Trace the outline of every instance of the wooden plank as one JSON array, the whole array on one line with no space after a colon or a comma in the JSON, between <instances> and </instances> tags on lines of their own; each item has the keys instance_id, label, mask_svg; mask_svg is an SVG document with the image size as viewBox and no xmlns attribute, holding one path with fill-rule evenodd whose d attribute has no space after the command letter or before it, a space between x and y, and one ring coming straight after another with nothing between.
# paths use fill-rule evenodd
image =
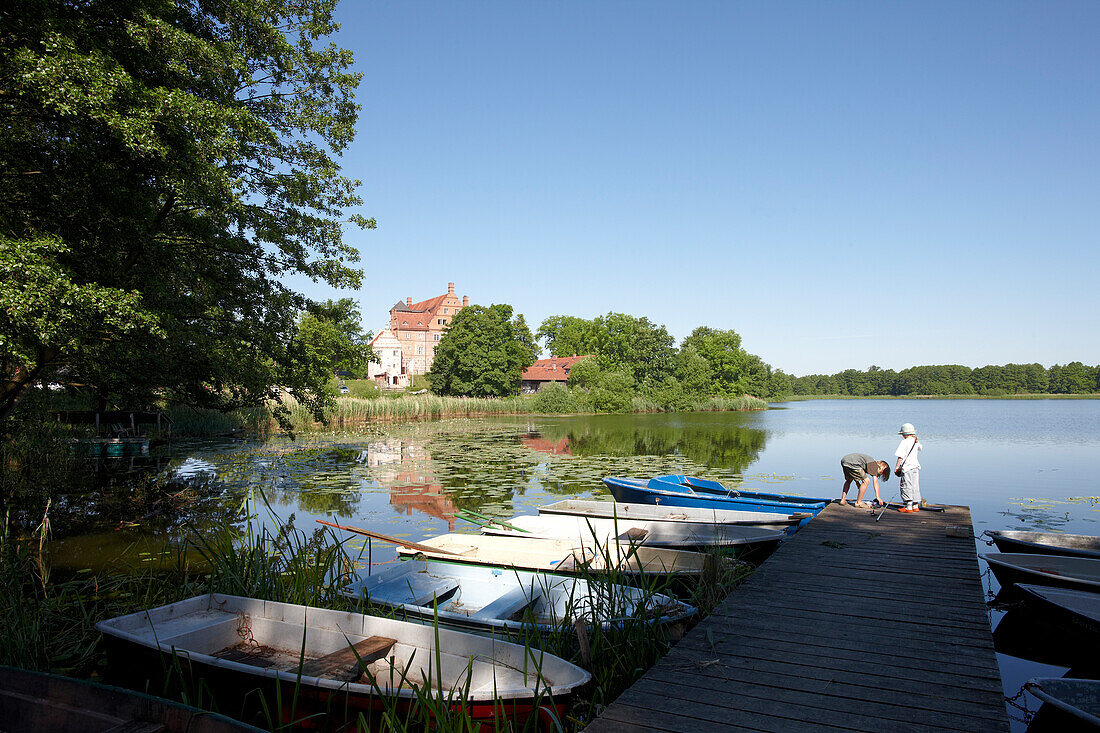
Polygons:
<instances>
[{"instance_id":1,"label":"wooden plank","mask_svg":"<svg viewBox=\"0 0 1100 733\"><path fill-rule=\"evenodd\" d=\"M1000 679L985 666L953 664L945 660L932 660L892 655L888 649L859 651L822 647L811 647L794 642L788 644L742 637L730 648L720 645L714 648L695 646L696 640L682 640L678 646L719 657L749 658L776 661L797 656L798 664L897 678L905 678L918 671L925 680L935 680L942 685L974 686L979 684L990 690L999 689Z\"/></svg>"},{"instance_id":2,"label":"wooden plank","mask_svg":"<svg viewBox=\"0 0 1100 733\"><path fill-rule=\"evenodd\" d=\"M748 675L759 675L761 679L779 678L826 686L857 687L868 684L879 691L921 695L946 700L953 700L971 706L983 706L998 710L1004 709L1000 703L990 703L991 697L987 691L970 687L947 687L919 678L870 677L835 667L811 667L789 658L773 661L741 657L715 657L680 648L679 644L660 664L654 676L659 679L666 669L692 669L700 676L720 675L742 671Z\"/></svg>"},{"instance_id":3,"label":"wooden plank","mask_svg":"<svg viewBox=\"0 0 1100 733\"><path fill-rule=\"evenodd\" d=\"M840 628L832 627L824 635L807 638L803 636L795 643L812 647L843 649L849 651L878 650L908 658L929 659L939 661L946 659L949 663L988 667L989 661L987 650L968 639L962 642L951 642L937 638L910 638L902 648L892 643L894 635L888 631L873 631L861 628ZM719 646L728 641L735 644L741 638L759 641L791 642L791 633L762 621L751 622L742 618L735 634L725 631L708 636L706 640Z\"/></svg>"},{"instance_id":4,"label":"wooden plank","mask_svg":"<svg viewBox=\"0 0 1100 733\"><path fill-rule=\"evenodd\" d=\"M788 609L792 611L813 611L860 618L894 619L921 625L952 625L956 623L979 629L983 627L973 614L943 612L932 618L920 613L922 606L902 601L889 601L883 600L868 605L847 602L843 594L823 593L815 597L800 596L796 597L777 596L772 602L774 609ZM715 610L714 615L727 616L735 619L746 614L743 610L740 614L737 606L722 606Z\"/></svg>"},{"instance_id":5,"label":"wooden plank","mask_svg":"<svg viewBox=\"0 0 1100 733\"><path fill-rule=\"evenodd\" d=\"M371 636L354 644L350 644L342 648L318 658L307 661L302 665L302 674L308 676L340 679L342 681L354 681L361 676L363 666L384 656L396 643L396 639L377 636Z\"/></svg>"},{"instance_id":6,"label":"wooden plank","mask_svg":"<svg viewBox=\"0 0 1100 733\"><path fill-rule=\"evenodd\" d=\"M804 729L813 730L818 726L825 725L869 733L876 733L898 727L889 723L896 718L885 720L863 714L859 707L843 712L831 711L811 706L809 696L798 704L748 694L749 686L739 689L729 689L727 696L736 701L739 710L752 714L769 716L778 719L781 731ZM715 703L720 698L711 691L703 691L642 677L631 689L652 699L660 699L661 708L668 712L689 712L694 716L709 723L729 721L729 710ZM905 730L915 733L939 733L956 729L947 725L930 725L906 723ZM674 691L688 697L682 698L669 695Z\"/></svg>"},{"instance_id":7,"label":"wooden plank","mask_svg":"<svg viewBox=\"0 0 1100 733\"><path fill-rule=\"evenodd\" d=\"M815 690L803 685L801 689L793 689L786 684L770 685L758 679L715 678L681 673L677 675L664 675L659 682L668 686L668 695L688 700L713 700L714 693L744 695L825 711L830 714L848 712L856 705L861 715L871 716L879 725L888 720L934 727L939 727L950 705L941 700L913 695L895 694L891 701L884 701L874 687L864 688L859 696L852 695L850 691L827 689ZM980 731L987 729L990 719L997 720L1000 710L993 716L974 715L977 707L956 702L953 707L955 716L953 723L957 730Z\"/></svg>"}]
</instances>

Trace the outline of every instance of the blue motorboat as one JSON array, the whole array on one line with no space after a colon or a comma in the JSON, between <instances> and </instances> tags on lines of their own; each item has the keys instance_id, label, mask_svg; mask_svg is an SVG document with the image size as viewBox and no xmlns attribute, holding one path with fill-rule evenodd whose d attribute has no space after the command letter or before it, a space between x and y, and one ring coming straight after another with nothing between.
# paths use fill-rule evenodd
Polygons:
<instances>
[{"instance_id":1,"label":"blue motorboat","mask_svg":"<svg viewBox=\"0 0 1100 733\"><path fill-rule=\"evenodd\" d=\"M820 512L829 501L824 500L792 502L737 495L736 492L721 492L699 490L682 482L678 483L655 478L647 480L618 477L607 477L602 480L617 501L654 504L658 505L765 512L807 513L806 520Z\"/></svg>"},{"instance_id":2,"label":"blue motorboat","mask_svg":"<svg viewBox=\"0 0 1100 733\"><path fill-rule=\"evenodd\" d=\"M689 487L697 491L733 496L745 499L755 499L802 504L813 504L830 503L832 499L824 497L806 497L798 495L780 494L741 490L728 488L719 482L682 475L672 475L656 476L653 481L668 483Z\"/></svg>"}]
</instances>

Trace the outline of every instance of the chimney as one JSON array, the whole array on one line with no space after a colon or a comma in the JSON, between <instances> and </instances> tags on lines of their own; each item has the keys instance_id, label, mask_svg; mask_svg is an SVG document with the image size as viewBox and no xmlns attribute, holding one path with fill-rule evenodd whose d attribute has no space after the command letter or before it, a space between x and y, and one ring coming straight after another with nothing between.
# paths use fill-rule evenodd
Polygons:
<instances>
[{"instance_id":1,"label":"chimney","mask_svg":"<svg viewBox=\"0 0 1100 733\"><path fill-rule=\"evenodd\" d=\"M463 307L467 307L469 305L469 301L468 296L463 296L463 298L462 303Z\"/></svg>"},{"instance_id":2,"label":"chimney","mask_svg":"<svg viewBox=\"0 0 1100 733\"><path fill-rule=\"evenodd\" d=\"M407 297L406 300L406 305L411 308L411 297Z\"/></svg>"},{"instance_id":3,"label":"chimney","mask_svg":"<svg viewBox=\"0 0 1100 733\"><path fill-rule=\"evenodd\" d=\"M452 295L452 297L455 293L454 283L450 282L449 284L448 282L448 295Z\"/></svg>"}]
</instances>

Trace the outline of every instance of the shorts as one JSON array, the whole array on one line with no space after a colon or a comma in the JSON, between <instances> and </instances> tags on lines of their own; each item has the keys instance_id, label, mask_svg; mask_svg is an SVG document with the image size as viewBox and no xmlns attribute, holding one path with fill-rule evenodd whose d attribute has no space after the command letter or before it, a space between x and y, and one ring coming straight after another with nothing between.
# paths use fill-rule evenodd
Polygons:
<instances>
[{"instance_id":1,"label":"shorts","mask_svg":"<svg viewBox=\"0 0 1100 733\"><path fill-rule=\"evenodd\" d=\"M865 469L862 465L855 465L847 464L842 461L841 464L845 480L852 480L862 484L867 479L867 475Z\"/></svg>"}]
</instances>

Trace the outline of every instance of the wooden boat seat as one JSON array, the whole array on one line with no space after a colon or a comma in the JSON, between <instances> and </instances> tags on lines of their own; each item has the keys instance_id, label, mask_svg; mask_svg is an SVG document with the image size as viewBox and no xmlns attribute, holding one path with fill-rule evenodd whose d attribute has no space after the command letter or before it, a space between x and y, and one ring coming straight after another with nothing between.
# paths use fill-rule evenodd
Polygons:
<instances>
[{"instance_id":1,"label":"wooden boat seat","mask_svg":"<svg viewBox=\"0 0 1100 733\"><path fill-rule=\"evenodd\" d=\"M522 586L517 586L482 608L475 613L470 615L471 619L485 620L498 619L511 619L535 603L541 596L541 591L533 588L529 589Z\"/></svg>"},{"instance_id":2,"label":"wooden boat seat","mask_svg":"<svg viewBox=\"0 0 1100 733\"><path fill-rule=\"evenodd\" d=\"M617 539L622 541L637 542L641 542L645 540L649 533L649 530L641 528L634 527L619 535Z\"/></svg>"},{"instance_id":3,"label":"wooden boat seat","mask_svg":"<svg viewBox=\"0 0 1100 733\"><path fill-rule=\"evenodd\" d=\"M377 636L371 636L352 645L349 645L316 659L306 661L302 666L302 675L339 679L343 681L355 681L360 677L366 665L386 655L396 643L396 639Z\"/></svg>"},{"instance_id":4,"label":"wooden boat seat","mask_svg":"<svg viewBox=\"0 0 1100 733\"><path fill-rule=\"evenodd\" d=\"M370 591L369 597L381 602L396 604L409 604L417 606L430 606L434 599L436 603L452 597L459 587L459 582L451 577L435 577L423 572L417 572L399 577Z\"/></svg>"}]
</instances>

